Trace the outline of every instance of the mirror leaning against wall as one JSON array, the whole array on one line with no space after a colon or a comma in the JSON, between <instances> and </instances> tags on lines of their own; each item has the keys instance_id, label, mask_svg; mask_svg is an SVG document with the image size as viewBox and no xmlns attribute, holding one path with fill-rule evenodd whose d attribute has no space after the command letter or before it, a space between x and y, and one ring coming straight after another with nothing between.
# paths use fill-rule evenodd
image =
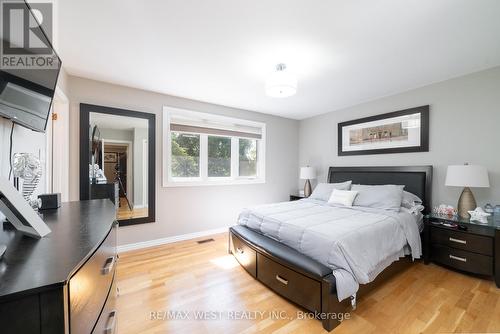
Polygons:
<instances>
[{"instance_id":1,"label":"mirror leaning against wall","mask_svg":"<svg viewBox=\"0 0 500 334\"><path fill-rule=\"evenodd\" d=\"M154 222L155 208L155 115L136 111L86 104L80 104L80 200L108 198L114 202L117 210L117 219L121 226L128 225Z\"/></svg>"}]
</instances>

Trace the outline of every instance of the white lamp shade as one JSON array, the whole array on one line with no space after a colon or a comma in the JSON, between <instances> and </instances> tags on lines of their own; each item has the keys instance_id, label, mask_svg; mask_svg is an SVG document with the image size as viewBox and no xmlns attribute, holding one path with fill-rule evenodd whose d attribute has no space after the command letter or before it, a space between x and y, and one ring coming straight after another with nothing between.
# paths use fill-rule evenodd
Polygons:
<instances>
[{"instance_id":1,"label":"white lamp shade","mask_svg":"<svg viewBox=\"0 0 500 334\"><path fill-rule=\"evenodd\" d=\"M488 174L487 169L481 166L477 165L451 165L453 166L448 166L445 185L447 186L468 187L488 187L490 186Z\"/></svg>"},{"instance_id":2,"label":"white lamp shade","mask_svg":"<svg viewBox=\"0 0 500 334\"><path fill-rule=\"evenodd\" d=\"M297 81L296 77L285 69L286 68L283 64L283 68L278 69L270 75L266 82L266 94L271 97L275 97L279 98L292 96L296 93L297 89Z\"/></svg>"},{"instance_id":3,"label":"white lamp shade","mask_svg":"<svg viewBox=\"0 0 500 334\"><path fill-rule=\"evenodd\" d=\"M311 167L307 166L308 167L301 167L300 170L300 178L303 179L315 179L316 177L316 172L314 168L315 167Z\"/></svg>"}]
</instances>

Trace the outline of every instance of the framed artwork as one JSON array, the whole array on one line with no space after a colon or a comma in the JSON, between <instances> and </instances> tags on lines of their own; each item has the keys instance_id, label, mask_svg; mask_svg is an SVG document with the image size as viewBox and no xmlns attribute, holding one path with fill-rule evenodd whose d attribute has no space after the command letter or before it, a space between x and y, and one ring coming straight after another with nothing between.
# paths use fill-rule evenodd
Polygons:
<instances>
[{"instance_id":1,"label":"framed artwork","mask_svg":"<svg viewBox=\"0 0 500 334\"><path fill-rule=\"evenodd\" d=\"M104 162L107 163L116 163L117 161L117 153L115 152L105 152L104 155Z\"/></svg>"},{"instance_id":2,"label":"framed artwork","mask_svg":"<svg viewBox=\"0 0 500 334\"><path fill-rule=\"evenodd\" d=\"M343 122L338 124L338 156L394 153L425 152L429 152L429 105L399 111Z\"/></svg>"}]
</instances>

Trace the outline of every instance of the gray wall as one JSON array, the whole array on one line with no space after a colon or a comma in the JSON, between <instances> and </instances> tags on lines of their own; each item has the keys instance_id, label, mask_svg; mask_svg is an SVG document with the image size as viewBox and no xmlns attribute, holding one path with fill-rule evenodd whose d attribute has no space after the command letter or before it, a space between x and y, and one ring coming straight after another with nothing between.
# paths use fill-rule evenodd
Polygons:
<instances>
[{"instance_id":1,"label":"gray wall","mask_svg":"<svg viewBox=\"0 0 500 334\"><path fill-rule=\"evenodd\" d=\"M431 85L392 96L300 121L299 138L299 160L301 166L309 164L319 170L318 181L325 182L328 166L423 165L434 165L433 194L433 205L444 203L456 206L461 189L444 186L447 165L467 163L484 165L489 171L491 187L487 189L473 189L479 205L483 205L487 202L500 204L500 67ZM430 152L423 153L390 154L341 157L337 156L337 123L355 119L427 104L430 105Z\"/></svg>"},{"instance_id":2,"label":"gray wall","mask_svg":"<svg viewBox=\"0 0 500 334\"><path fill-rule=\"evenodd\" d=\"M103 128L98 126L101 136L102 139L107 140L130 141L131 142L135 141L134 140L134 135L133 130L111 129L107 128ZM91 119L91 123L93 123L92 121Z\"/></svg>"},{"instance_id":3,"label":"gray wall","mask_svg":"<svg viewBox=\"0 0 500 334\"><path fill-rule=\"evenodd\" d=\"M288 200L289 192L296 188L298 173L298 121L186 99L70 76L69 80L70 116L70 200L79 200L79 103L88 103L142 111L156 114L156 170L156 223L119 228L119 244L126 244L219 228L234 224L241 209L247 206ZM162 109L164 105L264 122L267 126L266 169L266 183L250 185L206 186L166 188L161 186L162 168Z\"/></svg>"}]
</instances>

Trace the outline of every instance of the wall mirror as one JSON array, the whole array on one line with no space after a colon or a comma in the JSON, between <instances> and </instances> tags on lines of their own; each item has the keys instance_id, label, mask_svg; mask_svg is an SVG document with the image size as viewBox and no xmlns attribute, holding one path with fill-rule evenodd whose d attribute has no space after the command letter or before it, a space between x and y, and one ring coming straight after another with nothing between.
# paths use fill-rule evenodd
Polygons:
<instances>
[{"instance_id":1,"label":"wall mirror","mask_svg":"<svg viewBox=\"0 0 500 334\"><path fill-rule=\"evenodd\" d=\"M141 112L108 107L85 104L80 104L80 200L108 198L114 202L117 210L117 219L120 226L152 222L155 222L155 115Z\"/></svg>"}]
</instances>

